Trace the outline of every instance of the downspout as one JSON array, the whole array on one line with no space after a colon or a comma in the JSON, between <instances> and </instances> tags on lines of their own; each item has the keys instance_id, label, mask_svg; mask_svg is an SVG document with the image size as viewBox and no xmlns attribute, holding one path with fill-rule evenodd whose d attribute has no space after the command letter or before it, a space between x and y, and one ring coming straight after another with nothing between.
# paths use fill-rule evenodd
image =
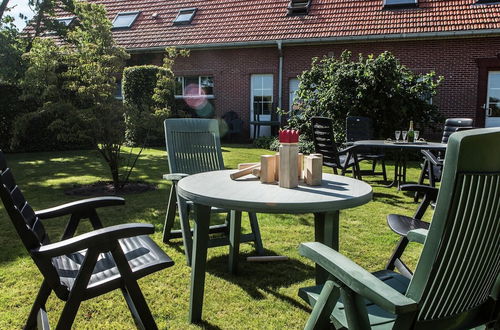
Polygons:
<instances>
[{"instance_id":1,"label":"downspout","mask_svg":"<svg viewBox=\"0 0 500 330\"><path fill-rule=\"evenodd\" d=\"M277 39L277 43L279 55L279 59L278 78L278 108L282 109L283 93L283 56L282 41Z\"/></svg>"}]
</instances>

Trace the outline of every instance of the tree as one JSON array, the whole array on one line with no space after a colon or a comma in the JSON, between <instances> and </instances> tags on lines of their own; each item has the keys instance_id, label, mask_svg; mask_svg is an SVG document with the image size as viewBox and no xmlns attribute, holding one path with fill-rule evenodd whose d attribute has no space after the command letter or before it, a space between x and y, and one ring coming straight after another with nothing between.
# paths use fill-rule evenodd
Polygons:
<instances>
[{"instance_id":1,"label":"tree","mask_svg":"<svg viewBox=\"0 0 500 330\"><path fill-rule=\"evenodd\" d=\"M88 139L103 157L109 167L115 189L123 187L124 181L120 175L121 161L120 154L124 136L123 105L113 97L116 86L116 79L121 73L128 55L123 48L116 46L112 38L110 22L102 5L77 1L74 5L75 25L68 29L64 36L65 43L57 46L53 39L35 37L29 52L24 55L27 63L27 70L21 82L25 100L35 100L38 104L38 112L55 112L55 119L48 129L57 134L58 139L66 141Z\"/></svg>"},{"instance_id":2,"label":"tree","mask_svg":"<svg viewBox=\"0 0 500 330\"><path fill-rule=\"evenodd\" d=\"M360 54L357 61L352 61L350 52L344 51L339 59L332 57L314 58L310 70L303 72L299 77L300 84L297 93L298 104L297 109L290 113L284 112L289 115L289 126L298 129L312 139L311 116L325 116L333 119L336 137L339 142L344 141L346 117L351 115L371 117L374 121L376 133L381 138L386 138L392 135L395 129L400 129L407 126L411 119L422 129L430 123L441 121L441 117L435 105L430 103L429 99L436 95L437 88L443 78L437 77L434 72L420 75L414 73L399 62L395 56L388 52L383 53L376 57L371 55L365 58Z\"/></svg>"}]
</instances>

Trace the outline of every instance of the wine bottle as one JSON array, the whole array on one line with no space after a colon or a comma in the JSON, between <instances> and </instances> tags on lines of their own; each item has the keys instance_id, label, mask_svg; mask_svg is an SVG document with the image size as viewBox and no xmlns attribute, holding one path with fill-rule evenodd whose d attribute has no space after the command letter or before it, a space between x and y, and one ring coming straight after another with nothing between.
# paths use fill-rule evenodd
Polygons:
<instances>
[{"instance_id":1,"label":"wine bottle","mask_svg":"<svg viewBox=\"0 0 500 330\"><path fill-rule=\"evenodd\" d=\"M413 121L410 121L410 124L409 129L407 133L407 139L409 143L413 143L414 142L414 138L415 134L414 132Z\"/></svg>"}]
</instances>

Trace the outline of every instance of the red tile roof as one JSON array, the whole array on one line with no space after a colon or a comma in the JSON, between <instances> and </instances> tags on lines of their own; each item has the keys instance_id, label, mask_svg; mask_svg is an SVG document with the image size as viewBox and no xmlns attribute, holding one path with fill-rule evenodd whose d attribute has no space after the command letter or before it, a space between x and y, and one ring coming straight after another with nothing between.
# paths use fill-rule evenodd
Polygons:
<instances>
[{"instance_id":1,"label":"red tile roof","mask_svg":"<svg viewBox=\"0 0 500 330\"><path fill-rule=\"evenodd\" d=\"M119 45L132 49L164 47L169 45L188 46L215 44L248 43L269 42L279 40L286 42L302 39L326 39L330 41L352 39L379 38L383 37L392 38L411 37L417 34L430 37L442 34L493 33L500 35L500 4L476 4L476 0L420 0L418 8L386 10L382 8L383 0L313 0L308 16L287 16L288 0L122 0L91 0L104 4L111 20L119 12L140 11L141 13L131 28L112 32ZM190 25L174 25L173 21L180 9L194 7L198 9ZM159 14L156 19L151 18L154 13Z\"/></svg>"}]
</instances>

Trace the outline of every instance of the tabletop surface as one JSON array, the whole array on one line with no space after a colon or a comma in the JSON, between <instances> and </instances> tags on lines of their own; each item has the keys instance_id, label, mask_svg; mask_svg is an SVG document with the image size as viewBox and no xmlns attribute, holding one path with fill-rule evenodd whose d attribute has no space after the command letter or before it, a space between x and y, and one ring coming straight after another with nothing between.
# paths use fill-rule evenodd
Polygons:
<instances>
[{"instance_id":1,"label":"tabletop surface","mask_svg":"<svg viewBox=\"0 0 500 330\"><path fill-rule=\"evenodd\" d=\"M431 142L421 143L394 143L394 141L390 142L386 140L361 140L353 142L353 145L362 146L371 146L385 148L413 149L424 149L441 150L445 150L448 144Z\"/></svg>"},{"instance_id":2,"label":"tabletop surface","mask_svg":"<svg viewBox=\"0 0 500 330\"><path fill-rule=\"evenodd\" d=\"M370 185L362 181L347 177L323 173L322 186L309 186L299 181L299 187L292 189L281 188L276 184L263 184L252 174L233 181L229 175L236 170L218 171L201 173L189 176L179 181L177 188L180 196L195 203L211 206L235 210L265 213L305 213L333 211L355 207L369 202L372 198L372 189Z\"/></svg>"}]
</instances>

